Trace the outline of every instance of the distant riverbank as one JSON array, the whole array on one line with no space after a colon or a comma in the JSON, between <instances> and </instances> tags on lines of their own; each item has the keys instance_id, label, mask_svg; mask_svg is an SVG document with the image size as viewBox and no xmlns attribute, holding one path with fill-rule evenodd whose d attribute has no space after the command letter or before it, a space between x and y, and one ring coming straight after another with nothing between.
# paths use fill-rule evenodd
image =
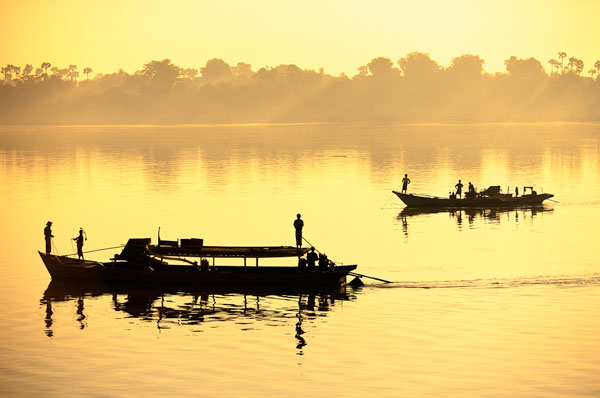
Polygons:
<instances>
[{"instance_id":1,"label":"distant riverbank","mask_svg":"<svg viewBox=\"0 0 600 398\"><path fill-rule=\"evenodd\" d=\"M310 69L301 69L295 65L280 65L274 68L264 67L255 72L250 65L242 63L232 67L220 59L211 59L201 70L180 68L167 60L150 62L132 75L122 71L79 81L76 64L67 69L53 68L49 71L39 68L35 74L30 69L13 67L0 86L0 124L108 125L203 124L247 124L329 123L348 122L421 124L436 123L576 122L600 122L600 83L595 67L590 70L591 76L582 75L582 68L574 64L554 64L549 75L538 60L512 57L506 60L506 73L488 74L483 69L483 60L478 56L467 54L455 58L448 67L442 67L424 53L415 52L397 60L398 67L388 58L379 57L358 68L355 76L334 76Z\"/></svg>"}]
</instances>

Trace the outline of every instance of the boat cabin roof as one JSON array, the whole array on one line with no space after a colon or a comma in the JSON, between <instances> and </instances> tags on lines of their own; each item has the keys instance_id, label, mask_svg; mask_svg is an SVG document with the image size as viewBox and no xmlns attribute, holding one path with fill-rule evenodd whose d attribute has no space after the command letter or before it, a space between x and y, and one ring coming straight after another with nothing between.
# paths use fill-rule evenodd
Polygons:
<instances>
[{"instance_id":1,"label":"boat cabin roof","mask_svg":"<svg viewBox=\"0 0 600 398\"><path fill-rule=\"evenodd\" d=\"M130 238L124 248L120 256L126 257L131 256L135 257L147 253L162 256L199 257L237 257L256 258L279 257L295 257L304 255L311 249L307 247L299 248L291 246L205 246L202 239L182 239L181 242L177 241L167 241L161 240L158 245L151 245L151 238Z\"/></svg>"},{"instance_id":2,"label":"boat cabin roof","mask_svg":"<svg viewBox=\"0 0 600 398\"><path fill-rule=\"evenodd\" d=\"M301 256L308 252L310 248L298 248L291 246L202 246L201 248L187 247L177 247L149 245L148 249L151 253L163 256L198 257L237 257L256 258L279 257L294 257Z\"/></svg>"}]
</instances>

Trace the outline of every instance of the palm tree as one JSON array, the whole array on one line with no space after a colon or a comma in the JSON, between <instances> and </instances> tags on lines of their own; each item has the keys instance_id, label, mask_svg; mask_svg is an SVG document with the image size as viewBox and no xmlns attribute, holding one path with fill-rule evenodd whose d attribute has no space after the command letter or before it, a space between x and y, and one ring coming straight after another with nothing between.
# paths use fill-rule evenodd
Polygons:
<instances>
[{"instance_id":1,"label":"palm tree","mask_svg":"<svg viewBox=\"0 0 600 398\"><path fill-rule=\"evenodd\" d=\"M79 72L77 72L77 65L71 64L68 68L67 76L71 78L73 81L79 76Z\"/></svg>"},{"instance_id":2,"label":"palm tree","mask_svg":"<svg viewBox=\"0 0 600 398\"><path fill-rule=\"evenodd\" d=\"M568 64L569 70L570 72L574 72L575 74L580 75L584 68L584 63L582 60L575 57L570 57L569 60Z\"/></svg>"},{"instance_id":3,"label":"palm tree","mask_svg":"<svg viewBox=\"0 0 600 398\"><path fill-rule=\"evenodd\" d=\"M571 72L572 72L576 64L577 59L574 57L570 57L567 66Z\"/></svg>"},{"instance_id":4,"label":"palm tree","mask_svg":"<svg viewBox=\"0 0 600 398\"><path fill-rule=\"evenodd\" d=\"M597 72L596 73L599 77L600 75L600 60L598 60L594 63L594 67L595 67Z\"/></svg>"},{"instance_id":5,"label":"palm tree","mask_svg":"<svg viewBox=\"0 0 600 398\"><path fill-rule=\"evenodd\" d=\"M551 66L551 74L554 74L554 68L556 68L556 72L558 72L558 68L560 64L559 63L558 61L554 59L550 59L548 62Z\"/></svg>"},{"instance_id":6,"label":"palm tree","mask_svg":"<svg viewBox=\"0 0 600 398\"><path fill-rule=\"evenodd\" d=\"M575 58L575 72L578 76L583 72L584 68L584 64L583 60Z\"/></svg>"},{"instance_id":7,"label":"palm tree","mask_svg":"<svg viewBox=\"0 0 600 398\"><path fill-rule=\"evenodd\" d=\"M89 80L89 74L93 72L93 70L89 67L85 67L83 71L83 72L86 76L86 80Z\"/></svg>"},{"instance_id":8,"label":"palm tree","mask_svg":"<svg viewBox=\"0 0 600 398\"><path fill-rule=\"evenodd\" d=\"M560 58L561 71L564 75L564 66L563 61L567 54L565 53L567 52L559 52L558 54L559 60Z\"/></svg>"},{"instance_id":9,"label":"palm tree","mask_svg":"<svg viewBox=\"0 0 600 398\"><path fill-rule=\"evenodd\" d=\"M588 72L592 77L593 80L595 74L597 73L596 69L593 68L588 71Z\"/></svg>"}]
</instances>

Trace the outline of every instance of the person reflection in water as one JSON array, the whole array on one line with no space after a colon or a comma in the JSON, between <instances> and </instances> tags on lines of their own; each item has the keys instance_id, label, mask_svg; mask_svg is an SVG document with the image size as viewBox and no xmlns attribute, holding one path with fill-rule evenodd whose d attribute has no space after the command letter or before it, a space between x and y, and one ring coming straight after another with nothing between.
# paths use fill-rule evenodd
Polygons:
<instances>
[{"instance_id":1,"label":"person reflection in water","mask_svg":"<svg viewBox=\"0 0 600 398\"><path fill-rule=\"evenodd\" d=\"M463 183L462 185L460 178L455 186L456 190L456 195L461 198L462 198L462 193Z\"/></svg>"},{"instance_id":2,"label":"person reflection in water","mask_svg":"<svg viewBox=\"0 0 600 398\"><path fill-rule=\"evenodd\" d=\"M84 301L83 297L79 297L77 304L77 310L76 312L78 316L77 319L80 325L80 329L83 330L87 325L86 321L85 321L87 317L84 313Z\"/></svg>"},{"instance_id":3,"label":"person reflection in water","mask_svg":"<svg viewBox=\"0 0 600 398\"><path fill-rule=\"evenodd\" d=\"M79 235L75 238L72 240L76 241L78 258L81 260L84 260L83 251L84 237L84 233L83 229L79 229Z\"/></svg>"},{"instance_id":4,"label":"person reflection in water","mask_svg":"<svg viewBox=\"0 0 600 398\"><path fill-rule=\"evenodd\" d=\"M303 318L301 313L300 311L297 315L298 321L296 324L296 332L295 337L298 341L296 348L301 350L303 347L307 345L306 341L302 336L305 332L302 328L302 324ZM301 351L299 355L302 355ZM301 295L300 298L301 300Z\"/></svg>"},{"instance_id":5,"label":"person reflection in water","mask_svg":"<svg viewBox=\"0 0 600 398\"><path fill-rule=\"evenodd\" d=\"M45 228L44 229L45 240L46 250L46 254L52 253L51 252L51 239L54 237L51 230L52 222L48 221Z\"/></svg>"},{"instance_id":6,"label":"person reflection in water","mask_svg":"<svg viewBox=\"0 0 600 398\"><path fill-rule=\"evenodd\" d=\"M411 181L410 180L407 176L407 174L406 173L404 177L402 180L402 193L406 194L407 192L407 188Z\"/></svg>"},{"instance_id":7,"label":"person reflection in water","mask_svg":"<svg viewBox=\"0 0 600 398\"><path fill-rule=\"evenodd\" d=\"M407 215L405 214L401 214L401 216L402 230L406 238L407 237L408 237L408 229Z\"/></svg>"},{"instance_id":8,"label":"person reflection in water","mask_svg":"<svg viewBox=\"0 0 600 398\"><path fill-rule=\"evenodd\" d=\"M302 231L304 224L303 220L301 220L301 214L297 214L297 218L294 222L293 224L295 229L296 245L297 249L300 249L302 245Z\"/></svg>"},{"instance_id":9,"label":"person reflection in water","mask_svg":"<svg viewBox=\"0 0 600 398\"><path fill-rule=\"evenodd\" d=\"M52 318L52 316L54 313L52 309L51 298L49 297L47 298L46 299L46 317L44 318L45 326L45 334L49 337L53 337L53 333L52 326L54 322Z\"/></svg>"}]
</instances>

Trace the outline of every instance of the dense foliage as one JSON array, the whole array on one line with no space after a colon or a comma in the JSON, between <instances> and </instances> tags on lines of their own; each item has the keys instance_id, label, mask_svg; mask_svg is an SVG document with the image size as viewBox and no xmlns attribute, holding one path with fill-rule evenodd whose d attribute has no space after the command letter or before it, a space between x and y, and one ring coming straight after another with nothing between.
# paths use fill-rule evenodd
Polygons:
<instances>
[{"instance_id":1,"label":"dense foliage","mask_svg":"<svg viewBox=\"0 0 600 398\"><path fill-rule=\"evenodd\" d=\"M232 66L219 59L211 59L200 70L179 68L169 60L152 61L144 65L143 69L132 74L122 71L90 77L92 69L86 66L81 77L76 65L61 69L44 62L36 71L31 64L21 67L9 65L1 69L4 77L0 85L0 124L48 123L87 124L167 123L330 122L497 122L520 121L600 121L600 60L587 72L592 76L582 76L584 66L581 60L559 53L559 60L548 60L551 71L549 75L538 60L511 57L505 61L506 73L486 74L481 57L467 54L455 58L448 67L442 67L426 53L409 53L395 64L388 58L379 57L360 67L356 76L333 76L320 71L301 69L294 65L267 66L254 72L249 64L242 63Z\"/></svg>"}]
</instances>

